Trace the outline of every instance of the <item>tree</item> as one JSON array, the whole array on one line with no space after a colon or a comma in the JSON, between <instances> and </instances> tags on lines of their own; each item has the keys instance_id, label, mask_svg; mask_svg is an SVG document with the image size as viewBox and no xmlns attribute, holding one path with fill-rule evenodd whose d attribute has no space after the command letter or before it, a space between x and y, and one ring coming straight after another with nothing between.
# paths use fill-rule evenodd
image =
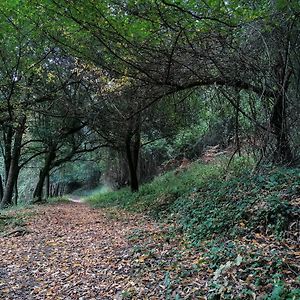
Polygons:
<instances>
[{"instance_id":1,"label":"tree","mask_svg":"<svg viewBox=\"0 0 300 300\"><path fill-rule=\"evenodd\" d=\"M272 128L267 130L273 133L277 141L274 161L286 163L292 160L292 154L288 141L285 113L287 101L284 96L295 74L288 65L296 59L294 49L298 49L297 34L298 29L297 14L299 4L295 2L288 4L263 2L259 4L228 2L191 2L163 1L159 3L152 1L135 1L105 2L96 5L91 0L70 5L67 1L51 1L50 7L54 13L67 27L63 38L56 40L71 49L74 39L91 41L97 48L93 49L97 56L92 56L90 51L82 46L77 53L98 64L116 74L123 74L136 80L159 86L168 94L193 87L216 86L233 89L233 95L238 90L257 94L257 101L275 101L269 121ZM139 110L146 108L163 97L163 95L144 104ZM44 6L49 8L45 2ZM280 44L284 40L284 45Z\"/></svg>"},{"instance_id":2,"label":"tree","mask_svg":"<svg viewBox=\"0 0 300 300\"><path fill-rule=\"evenodd\" d=\"M27 109L32 95L31 90L33 82L33 76L32 71L37 64L49 53L43 49L33 49L35 42L25 32L31 28L26 26L22 31L19 25L19 21L11 11L9 6L5 6L5 10L1 10L1 25L5 29L2 34L2 38L6 42L1 44L0 55L1 73L1 128L3 136L3 142L2 153L4 157L5 171L5 186L1 203L1 208L12 203L13 190L17 183L19 171L19 163L21 152L22 140L26 129Z\"/></svg>"},{"instance_id":3,"label":"tree","mask_svg":"<svg viewBox=\"0 0 300 300\"><path fill-rule=\"evenodd\" d=\"M259 3L229 1L177 1L173 0L153 1L132 0L116 1L68 1L44 0L25 3L16 1L3 5L1 12L4 31L1 37L5 40L0 49L1 83L0 125L3 134L2 151L4 158L4 184L2 206L12 203L13 189L17 196L17 181L20 170L30 162L42 164L34 196L41 200L43 187L50 170L74 158L83 151L88 151L102 145L120 153L126 158L132 192L139 189L139 166L143 145L167 135L174 135L180 128L184 114L172 107L170 100L171 96L183 103L180 98L198 91L202 91L232 105L232 119L235 124L235 140L240 153L240 120L244 118L271 136L269 146L274 144L273 163L290 164L294 158L289 126L296 114L290 109L297 104L298 93L297 82L299 75L299 4L293 1L289 3L263 1ZM85 133L92 131L97 134L99 141L91 143ZM163 123L171 124L167 129L163 127ZM53 135L52 130L60 132L57 136ZM198 97L197 101L205 101L203 97ZM86 139L90 147L84 147Z\"/></svg>"},{"instance_id":4,"label":"tree","mask_svg":"<svg viewBox=\"0 0 300 300\"><path fill-rule=\"evenodd\" d=\"M53 85L51 82L53 80L50 66L57 56L53 55L55 51L50 42L44 39L39 33L36 26L24 16L23 11L16 8L20 4L15 3L5 5L1 11L1 24L5 30L3 31L2 37L6 42L1 44L0 55L1 73L1 87L0 92L1 100L1 129L3 136L2 152L4 159L4 173L5 185L1 199L1 207L11 205L14 191L17 200L17 188L18 178L21 168L39 155L45 153L38 150L35 154L31 151L27 151L29 145L36 142L29 136L28 131L32 118L32 113L33 109L46 102L52 103L57 99L59 91L66 89L69 84L73 84L71 78L67 78L63 81L58 79Z\"/></svg>"}]
</instances>

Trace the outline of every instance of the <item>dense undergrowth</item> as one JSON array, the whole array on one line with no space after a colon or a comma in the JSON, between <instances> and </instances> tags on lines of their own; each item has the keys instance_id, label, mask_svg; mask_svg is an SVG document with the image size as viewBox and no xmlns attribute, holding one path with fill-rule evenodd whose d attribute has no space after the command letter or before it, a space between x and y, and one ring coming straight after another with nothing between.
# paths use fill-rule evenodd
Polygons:
<instances>
[{"instance_id":1,"label":"dense undergrowth","mask_svg":"<svg viewBox=\"0 0 300 300\"><path fill-rule=\"evenodd\" d=\"M251 172L251 160L239 159L232 163L228 169L225 161L219 161L213 164L203 164L198 162L191 164L188 169L169 172L156 178L152 182L142 185L138 193L131 193L127 188L115 192L95 194L88 199L94 207L116 206L142 212L147 212L155 216L169 219L176 222L177 228L188 234L195 247L204 239L214 236L242 236L259 232L261 233L274 234L279 237L283 236L291 223L299 218L299 206L297 200L300 194L300 170L296 168L267 168L262 172Z\"/></svg>"},{"instance_id":2,"label":"dense undergrowth","mask_svg":"<svg viewBox=\"0 0 300 300\"><path fill-rule=\"evenodd\" d=\"M145 212L171 224L169 236L182 234L189 240L189 245L205 253L203 258L207 265L214 273L209 282L211 289L210 298L215 299L252 299L256 295L263 295L262 299L296 299L300 297L299 282L299 266L293 264L299 254L295 249L299 245L300 187L300 170L296 168L283 168L267 167L260 171L253 172L252 161L244 158L239 158L231 163L228 169L226 160L219 160L212 164L204 164L200 162L195 162L185 169L172 171L155 178L152 182L143 185L138 193L131 193L127 188L117 191L104 194L95 194L87 200L95 207L118 207L141 212ZM239 278L238 283L232 278Z\"/></svg>"}]
</instances>

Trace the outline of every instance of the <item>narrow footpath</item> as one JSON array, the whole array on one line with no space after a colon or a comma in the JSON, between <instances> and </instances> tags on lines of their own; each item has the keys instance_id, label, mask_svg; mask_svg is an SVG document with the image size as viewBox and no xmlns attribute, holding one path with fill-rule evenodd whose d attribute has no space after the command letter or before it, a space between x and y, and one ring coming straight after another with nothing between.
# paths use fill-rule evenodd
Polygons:
<instances>
[{"instance_id":1,"label":"narrow footpath","mask_svg":"<svg viewBox=\"0 0 300 300\"><path fill-rule=\"evenodd\" d=\"M176 272L182 268L188 271L193 269L193 265L185 259L194 260L190 252L177 252L178 246L166 236L165 229L160 227L154 222L140 215L110 210L98 210L90 208L86 203L68 203L40 206L34 209L26 224L27 233L22 236L9 236L0 238L0 299L18 300L43 299L67 300L80 299L164 299L168 296L174 297L184 292L186 299L196 299L194 293L205 286L205 281L195 278L191 272L189 277L174 286L170 272Z\"/></svg>"}]
</instances>

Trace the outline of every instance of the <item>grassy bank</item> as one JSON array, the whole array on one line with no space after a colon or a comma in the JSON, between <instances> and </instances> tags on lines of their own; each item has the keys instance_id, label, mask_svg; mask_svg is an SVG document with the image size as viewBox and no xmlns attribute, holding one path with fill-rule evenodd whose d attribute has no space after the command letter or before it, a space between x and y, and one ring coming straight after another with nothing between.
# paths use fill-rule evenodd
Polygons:
<instances>
[{"instance_id":1,"label":"grassy bank","mask_svg":"<svg viewBox=\"0 0 300 300\"><path fill-rule=\"evenodd\" d=\"M181 235L188 241L188 245L203 254L198 266L208 268L212 274L208 280L208 284L211 290L209 295L211 299L250 299L259 295L264 299L299 299L300 292L297 288L300 282L298 260L297 243L299 246L300 187L300 170L296 168L292 169L284 168L266 168L260 172L253 172L252 162L243 158L235 160L227 169L227 161L221 160L211 164L193 163L187 169L170 172L155 178L152 182L142 185L139 192L133 194L127 188L115 192L95 194L87 199L95 207L117 207L149 214L169 224L168 239L176 236Z\"/></svg>"},{"instance_id":2,"label":"grassy bank","mask_svg":"<svg viewBox=\"0 0 300 300\"><path fill-rule=\"evenodd\" d=\"M131 210L148 213L157 217L176 221L177 227L187 233L194 245L212 236L242 236L259 232L283 236L291 223L296 221L299 216L300 175L300 169L271 168L259 173L251 172L251 162L240 159L231 164L229 169L225 168L227 162L221 161L208 165L195 162L188 169L170 172L155 178L152 182L142 185L138 193L132 193L126 188L115 192L95 194L87 199L95 207L106 207L117 206Z\"/></svg>"}]
</instances>

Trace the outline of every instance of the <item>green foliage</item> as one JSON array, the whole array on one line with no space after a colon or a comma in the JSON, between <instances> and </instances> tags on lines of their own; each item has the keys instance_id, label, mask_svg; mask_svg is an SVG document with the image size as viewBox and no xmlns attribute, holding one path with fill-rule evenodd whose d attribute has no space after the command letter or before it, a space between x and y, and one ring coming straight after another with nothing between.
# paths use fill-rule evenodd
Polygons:
<instances>
[{"instance_id":1,"label":"green foliage","mask_svg":"<svg viewBox=\"0 0 300 300\"><path fill-rule=\"evenodd\" d=\"M110 187L103 185L102 185L92 189L86 189L86 187L81 188L72 192L72 195L79 197L92 197L95 195L106 194L110 192L112 192L112 190Z\"/></svg>"},{"instance_id":2,"label":"green foliage","mask_svg":"<svg viewBox=\"0 0 300 300\"><path fill-rule=\"evenodd\" d=\"M155 178L152 182L142 185L138 193L132 193L126 188L111 193L94 195L89 200L93 206L103 206L118 205L139 211L143 211L147 210L151 213L159 214L165 211L173 201L183 194L191 192L195 190L197 184L219 174L222 165L215 166L207 165L198 165L197 163L190 167L189 172L180 172L180 174L176 174L173 172L169 172L160 176Z\"/></svg>"},{"instance_id":3,"label":"green foliage","mask_svg":"<svg viewBox=\"0 0 300 300\"><path fill-rule=\"evenodd\" d=\"M188 239L189 243L199 251L206 265L205 273L209 268L214 275L208 279L210 299L233 299L233 290L237 299L247 299L255 294L259 290L265 290L264 299L297 299L299 292L284 281L286 273L292 268L286 259L286 252L293 251L273 237L281 239L290 225L299 218L300 210L293 200L298 197L300 189L300 170L296 168L267 168L260 172L253 174L253 159L244 157L236 158L228 167L228 160L222 159L213 164L194 163L186 170L172 171L155 178L152 182L143 185L138 193L132 193L126 189L90 197L89 202L95 207L108 207L115 206L137 211L147 212L163 221L170 223L170 228L165 235L165 240L171 240L183 233ZM140 232L138 230L130 239L141 240ZM237 287L236 280L231 278L239 278L242 284ZM170 283L166 273L166 288Z\"/></svg>"},{"instance_id":4,"label":"green foliage","mask_svg":"<svg viewBox=\"0 0 300 300\"><path fill-rule=\"evenodd\" d=\"M138 211L146 211L153 215L175 221L178 227L187 233L194 245L198 245L203 240L215 236L241 236L257 232L275 234L279 237L283 235L289 224L299 213L299 209L288 201L299 193L300 179L299 169L290 169L280 168L268 169L258 174L251 174L250 167L253 161L242 158L233 161L232 165L226 171L225 167L227 162L221 160L217 163L212 165L206 165L199 163L194 163L187 171L170 172L156 178L151 182L143 185L138 193L131 193L127 188L114 192L94 195L88 199L94 207L113 206L119 206Z\"/></svg>"},{"instance_id":5,"label":"green foliage","mask_svg":"<svg viewBox=\"0 0 300 300\"><path fill-rule=\"evenodd\" d=\"M283 300L281 299L291 300L298 299L300 296L300 289L295 289L291 291L288 290L285 286L283 282L279 282L274 285L273 290L271 294L264 299L269 300Z\"/></svg>"},{"instance_id":6,"label":"green foliage","mask_svg":"<svg viewBox=\"0 0 300 300\"><path fill-rule=\"evenodd\" d=\"M248 295L253 295L253 292L267 286L270 287L264 292L267 292L262 299L297 299L298 290L287 285L286 277L286 273L291 267L284 258L288 248L282 247L274 248L275 245L270 242L265 241L264 247L258 247L254 240L250 240L246 243L241 239L228 240L220 239L202 243L199 249L204 255L210 269L214 270L214 277L208 282L211 289L210 297L213 299L222 293L222 299L232 299L231 288L236 287L236 282L231 280L229 275L234 273L236 277L245 282L244 289L240 289L238 300ZM251 281L252 285L248 285Z\"/></svg>"},{"instance_id":7,"label":"green foliage","mask_svg":"<svg viewBox=\"0 0 300 300\"><path fill-rule=\"evenodd\" d=\"M98 167L96 163L92 162L87 162L83 160L84 161L79 161L75 164L69 162L65 164L53 174L51 178L53 182L69 183L72 182L88 182L95 172L98 172Z\"/></svg>"},{"instance_id":8,"label":"green foliage","mask_svg":"<svg viewBox=\"0 0 300 300\"><path fill-rule=\"evenodd\" d=\"M275 86L281 86L274 78L279 73L274 67L278 65L278 59L285 50L275 45L282 42L282 36L289 36L291 48L297 53L298 42L293 42L292 36L297 33L298 27L295 21L299 7L297 1L256 2L238 1L147 1L141 0L119 1L48 1L14 1L5 1L1 6L2 43L1 48L1 83L10 93L3 92L4 100L0 105L5 130L17 122L14 116L22 112L28 119L22 152L25 162L34 158L35 166L39 165L39 158L51 148L56 148L56 167L71 159L82 141L82 152L87 144L78 136L67 137L75 116L97 132L109 147L124 152L124 136L131 130L129 136L139 131L145 151L150 155L162 151L161 159L175 157L180 154L186 154L201 137L211 135L210 129L219 122L233 116L237 110L242 111L235 121L241 136L244 129L252 138L252 125L267 124L267 119L273 109L268 107L272 96L276 100ZM179 187L166 189L157 193L150 186L148 198L160 199L164 206L175 211L192 192L181 187L179 182ZM53 176L53 181L66 182L82 179L87 172L79 172L81 168L76 165L68 178L57 171ZM143 111L136 121L135 128L127 116ZM274 215L282 208L273 199ZM134 202L147 203L141 190L142 201L137 195ZM287 61L294 61L294 54L287 53ZM227 213L235 211L234 205L230 202ZM222 197L211 193L213 202ZM221 144L221 136L215 136L213 140ZM189 188L198 190L198 182ZM96 138L92 137L88 144L94 144ZM224 188L221 184L214 183L216 188ZM283 69L297 69L292 65ZM169 178L177 185L177 179ZM283 32L276 37L277 30ZM258 138L257 144L264 143ZM201 146L210 144L206 141Z\"/></svg>"},{"instance_id":9,"label":"green foliage","mask_svg":"<svg viewBox=\"0 0 300 300\"><path fill-rule=\"evenodd\" d=\"M217 235L226 233L232 235L238 234L243 235L252 230L260 230L273 232L279 235L284 232L296 207L291 205L281 197L282 190L286 187L287 183L291 181L292 185L285 196L290 199L294 194L293 190L297 189L300 183L299 174L298 169L293 172L282 170L276 170L275 175L274 171L269 172L264 175L250 175L246 173L238 177L233 177L229 179L225 180L221 178L206 183L205 187L201 187L193 197L190 195L185 195L177 200L172 207L172 211L179 216L180 223L189 234L195 243L204 238L208 238L212 235ZM274 175L280 180L275 186L273 183Z\"/></svg>"}]
</instances>

